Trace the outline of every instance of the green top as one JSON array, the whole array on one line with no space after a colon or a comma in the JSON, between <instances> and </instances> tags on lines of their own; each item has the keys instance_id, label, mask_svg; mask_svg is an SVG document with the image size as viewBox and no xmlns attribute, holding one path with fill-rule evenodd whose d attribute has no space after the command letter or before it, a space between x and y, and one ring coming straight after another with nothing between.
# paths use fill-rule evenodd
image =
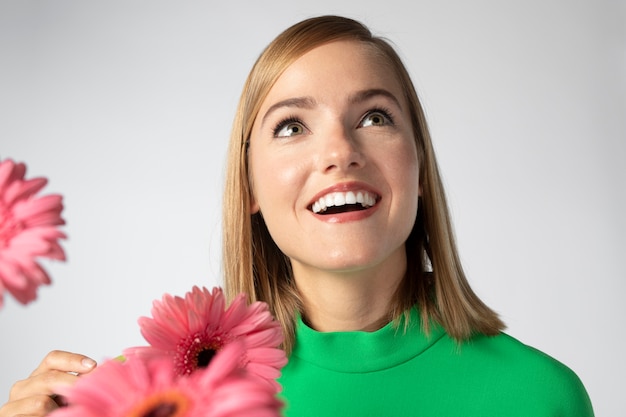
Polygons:
<instances>
[{"instance_id":1,"label":"green top","mask_svg":"<svg viewBox=\"0 0 626 417\"><path fill-rule=\"evenodd\" d=\"M433 324L429 337L422 332L417 311L413 309L409 328L404 332L403 322L397 329L391 323L376 332L317 332L299 320L296 331L296 344L279 381L283 387L281 397L286 403L285 416L296 417L354 416L359 417L461 416L586 417L593 416L590 400L580 380L569 368L538 350L527 346L506 334L490 337L479 335L459 345L439 326Z\"/></svg>"}]
</instances>

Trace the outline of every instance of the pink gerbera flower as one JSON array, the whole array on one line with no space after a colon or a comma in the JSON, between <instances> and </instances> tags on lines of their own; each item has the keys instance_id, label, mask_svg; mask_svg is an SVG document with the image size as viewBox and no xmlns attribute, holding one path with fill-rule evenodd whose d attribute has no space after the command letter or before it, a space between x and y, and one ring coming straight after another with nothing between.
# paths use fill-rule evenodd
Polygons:
<instances>
[{"instance_id":1,"label":"pink gerbera flower","mask_svg":"<svg viewBox=\"0 0 626 417\"><path fill-rule=\"evenodd\" d=\"M144 356L166 356L172 358L177 374L188 375L208 366L215 354L234 341L239 340L244 341L245 349L239 363L250 372L268 381L278 390L279 386L275 380L280 376L280 370L287 361L284 351L279 348L283 340L282 330L279 323L273 319L266 303L258 302L247 305L245 294L240 294L227 309L223 291L216 287L211 291L195 287L182 298L165 294L161 301L155 301L152 310L153 318L143 317L139 318L140 331L151 346L130 348L125 351L125 355L130 356L137 354Z\"/></svg>"},{"instance_id":2,"label":"pink gerbera flower","mask_svg":"<svg viewBox=\"0 0 626 417\"><path fill-rule=\"evenodd\" d=\"M73 387L62 387L58 392L66 397L69 406L55 410L51 417L254 417L279 417L282 404L276 397L272 388L257 378L250 375L239 367L239 361L243 348L241 344L234 343L217 354L206 371L185 377L176 375L172 361L162 358L150 358L130 357L125 361L112 360L105 363L91 373L81 377Z\"/></svg>"},{"instance_id":3,"label":"pink gerbera flower","mask_svg":"<svg viewBox=\"0 0 626 417\"><path fill-rule=\"evenodd\" d=\"M34 197L47 183L46 178L25 179L26 167L23 163L16 163L8 159L0 162L0 308L3 304L3 293L6 288L20 303L25 304L35 299L37 286L51 283L49 276L36 260L41 257L65 261L65 254L58 240L67 237L56 227L65 223L61 216L62 206L62 196L56 194L39 197Z\"/></svg>"}]
</instances>

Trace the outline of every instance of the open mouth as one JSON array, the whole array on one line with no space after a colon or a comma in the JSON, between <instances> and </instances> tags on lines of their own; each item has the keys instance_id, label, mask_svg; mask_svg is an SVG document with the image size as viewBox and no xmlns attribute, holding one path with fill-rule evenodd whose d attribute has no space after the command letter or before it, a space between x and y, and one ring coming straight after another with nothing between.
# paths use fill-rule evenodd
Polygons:
<instances>
[{"instance_id":1,"label":"open mouth","mask_svg":"<svg viewBox=\"0 0 626 417\"><path fill-rule=\"evenodd\" d=\"M322 215L335 214L347 212L364 210L375 205L379 198L377 195L367 191L349 191L345 192L333 192L325 195L314 202L309 208L313 213Z\"/></svg>"}]
</instances>

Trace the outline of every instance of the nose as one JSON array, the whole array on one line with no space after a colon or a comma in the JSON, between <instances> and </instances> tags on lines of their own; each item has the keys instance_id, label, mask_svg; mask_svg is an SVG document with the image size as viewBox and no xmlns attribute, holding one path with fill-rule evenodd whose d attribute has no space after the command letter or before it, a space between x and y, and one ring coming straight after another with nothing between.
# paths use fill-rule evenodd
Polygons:
<instances>
[{"instance_id":1,"label":"nose","mask_svg":"<svg viewBox=\"0 0 626 417\"><path fill-rule=\"evenodd\" d=\"M335 171L342 171L346 172L353 169L362 168L365 164L365 158L359 144L344 127L339 127L327 133L321 141L320 150L320 168L323 172L328 173Z\"/></svg>"}]
</instances>

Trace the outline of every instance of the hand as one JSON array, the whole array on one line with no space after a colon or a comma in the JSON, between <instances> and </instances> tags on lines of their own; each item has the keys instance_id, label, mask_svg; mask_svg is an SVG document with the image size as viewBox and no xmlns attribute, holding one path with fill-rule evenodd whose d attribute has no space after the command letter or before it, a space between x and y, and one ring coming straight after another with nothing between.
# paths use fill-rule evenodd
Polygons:
<instances>
[{"instance_id":1,"label":"hand","mask_svg":"<svg viewBox=\"0 0 626 417\"><path fill-rule=\"evenodd\" d=\"M63 385L74 385L79 375L91 372L97 366L95 361L83 355L62 351L53 351L48 353L41 363L27 379L16 382L12 387L9 397L9 401L0 408L0 417L33 416L44 416L59 407L59 402L53 389Z\"/></svg>"}]
</instances>

